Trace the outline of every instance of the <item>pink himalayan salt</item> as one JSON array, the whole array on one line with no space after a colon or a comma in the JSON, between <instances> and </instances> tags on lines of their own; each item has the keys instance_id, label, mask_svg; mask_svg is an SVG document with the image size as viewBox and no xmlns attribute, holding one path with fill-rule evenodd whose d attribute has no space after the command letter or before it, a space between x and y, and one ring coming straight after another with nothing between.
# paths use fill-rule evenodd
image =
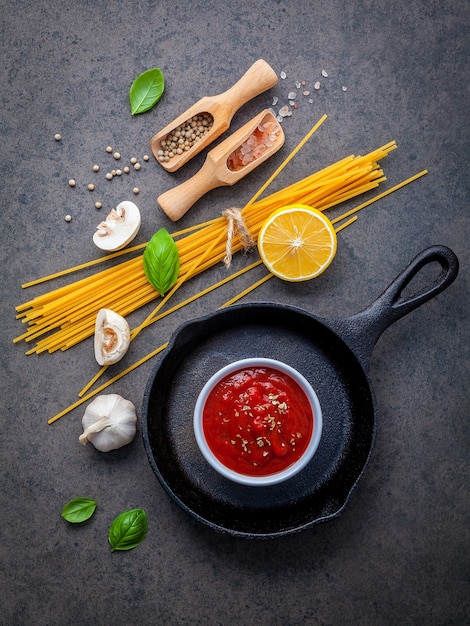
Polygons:
<instances>
[{"instance_id":1,"label":"pink himalayan salt","mask_svg":"<svg viewBox=\"0 0 470 626\"><path fill-rule=\"evenodd\" d=\"M253 133L233 152L229 156L227 160L227 167L233 171L237 171L263 155L267 148L271 148L280 132L280 127L275 121L268 121L259 125Z\"/></svg>"}]
</instances>

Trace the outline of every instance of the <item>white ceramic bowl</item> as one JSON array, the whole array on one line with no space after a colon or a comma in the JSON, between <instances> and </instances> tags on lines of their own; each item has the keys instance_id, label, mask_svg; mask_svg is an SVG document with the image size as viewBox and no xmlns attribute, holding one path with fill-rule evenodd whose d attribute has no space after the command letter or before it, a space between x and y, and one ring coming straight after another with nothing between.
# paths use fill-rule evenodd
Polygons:
<instances>
[{"instance_id":1,"label":"white ceramic bowl","mask_svg":"<svg viewBox=\"0 0 470 626\"><path fill-rule=\"evenodd\" d=\"M237 483L252 486L265 486L280 483L292 477L302 470L312 459L318 447L322 431L322 412L317 396L310 384L299 372L288 365L276 360L264 358L250 358L233 362L219 370L206 382L199 395L195 407L193 421L195 437L199 448L206 461L221 475ZM212 452L205 438L202 420L205 403L212 389L226 376L234 372L248 367L269 367L287 375L299 384L309 401L314 418L314 426L310 440L302 456L295 462L282 471L264 476L252 476L239 473L225 466Z\"/></svg>"}]
</instances>

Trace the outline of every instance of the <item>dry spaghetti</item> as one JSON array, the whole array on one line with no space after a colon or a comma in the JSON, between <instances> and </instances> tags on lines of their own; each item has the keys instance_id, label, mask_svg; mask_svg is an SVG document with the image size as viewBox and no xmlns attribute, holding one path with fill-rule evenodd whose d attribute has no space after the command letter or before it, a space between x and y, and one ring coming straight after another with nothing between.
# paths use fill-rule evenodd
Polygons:
<instances>
[{"instance_id":1,"label":"dry spaghetti","mask_svg":"<svg viewBox=\"0 0 470 626\"><path fill-rule=\"evenodd\" d=\"M148 282L144 273L141 255L110 268L39 296L17 307L18 318L28 325L28 330L13 341L37 342L26 354L65 350L93 335L96 315L100 308L109 308L124 316L128 315L156 299L160 295ZM363 156L351 155L261 200L256 200L281 169L296 153L321 122L322 118L269 180L240 212L248 232L255 240L263 223L275 209L290 204L303 203L323 211L377 187L386 179L378 162L397 147L393 141ZM180 269L177 286L218 263L222 262L226 256L226 218L222 216L199 225L197 230L191 230L176 240L180 259ZM243 248L243 237L235 231L232 238L232 254ZM143 327L161 307L160 304L141 326Z\"/></svg>"}]
</instances>

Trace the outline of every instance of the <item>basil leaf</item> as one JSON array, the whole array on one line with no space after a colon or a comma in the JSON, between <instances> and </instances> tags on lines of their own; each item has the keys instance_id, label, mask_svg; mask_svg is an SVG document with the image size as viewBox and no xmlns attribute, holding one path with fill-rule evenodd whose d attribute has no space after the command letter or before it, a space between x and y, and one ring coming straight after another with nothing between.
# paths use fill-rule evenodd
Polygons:
<instances>
[{"instance_id":1,"label":"basil leaf","mask_svg":"<svg viewBox=\"0 0 470 626\"><path fill-rule=\"evenodd\" d=\"M93 514L96 508L97 504L96 502L88 498L78 497L70 501L63 507L61 515L66 520L71 523L80 523L89 519Z\"/></svg>"},{"instance_id":2,"label":"basil leaf","mask_svg":"<svg viewBox=\"0 0 470 626\"><path fill-rule=\"evenodd\" d=\"M156 232L148 243L143 254L143 260L144 272L148 281L162 296L175 284L180 268L179 252L175 242L165 228L163 228Z\"/></svg>"},{"instance_id":3,"label":"basil leaf","mask_svg":"<svg viewBox=\"0 0 470 626\"><path fill-rule=\"evenodd\" d=\"M134 548L141 543L147 534L148 526L147 516L144 510L140 509L132 509L122 513L115 518L110 527L108 536L112 551L119 550L129 550Z\"/></svg>"},{"instance_id":4,"label":"basil leaf","mask_svg":"<svg viewBox=\"0 0 470 626\"><path fill-rule=\"evenodd\" d=\"M132 115L145 112L151 109L160 99L164 91L164 77L162 71L158 68L154 68L145 71L135 79L130 88L129 96Z\"/></svg>"}]
</instances>

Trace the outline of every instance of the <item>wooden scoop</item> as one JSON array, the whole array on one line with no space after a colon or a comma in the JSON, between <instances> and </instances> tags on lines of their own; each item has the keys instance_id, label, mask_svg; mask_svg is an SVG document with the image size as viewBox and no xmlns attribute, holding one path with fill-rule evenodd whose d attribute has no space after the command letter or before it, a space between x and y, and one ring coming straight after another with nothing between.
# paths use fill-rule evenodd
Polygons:
<instances>
[{"instance_id":1,"label":"wooden scoop","mask_svg":"<svg viewBox=\"0 0 470 626\"><path fill-rule=\"evenodd\" d=\"M196 201L210 190L220 186L230 186L237 182L280 149L284 143L285 138L282 128L271 110L266 109L209 152L201 169L192 177L183 183L159 196L157 201L163 210L171 220L176 221L181 218ZM261 154L246 164L236 169L230 169L231 155L249 139L257 128L268 122L273 122L276 126L276 136L271 146L267 146Z\"/></svg>"},{"instance_id":2,"label":"wooden scoop","mask_svg":"<svg viewBox=\"0 0 470 626\"><path fill-rule=\"evenodd\" d=\"M275 85L278 81L277 75L267 62L261 59L254 63L244 75L228 90L218 95L210 97L204 97L150 139L150 146L156 159L167 171L174 172L187 162L228 129L235 113L240 107L251 99ZM169 161L165 162L159 159L159 152L162 148L161 141L165 139L170 132L193 117L206 112L213 117L213 124L208 133L188 150L179 155L172 156Z\"/></svg>"}]
</instances>

